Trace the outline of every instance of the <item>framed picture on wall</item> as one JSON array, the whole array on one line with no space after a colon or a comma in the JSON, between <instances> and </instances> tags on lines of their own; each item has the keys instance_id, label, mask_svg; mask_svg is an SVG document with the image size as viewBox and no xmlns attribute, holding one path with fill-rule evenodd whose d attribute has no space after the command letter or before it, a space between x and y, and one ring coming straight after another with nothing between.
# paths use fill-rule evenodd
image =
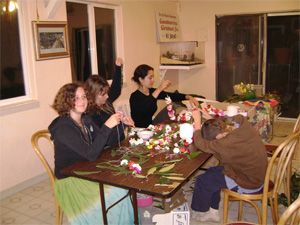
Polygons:
<instances>
[{"instance_id":1,"label":"framed picture on wall","mask_svg":"<svg viewBox=\"0 0 300 225\"><path fill-rule=\"evenodd\" d=\"M36 60L54 59L57 58L68 57L70 56L69 49L67 29L67 22L42 22L32 21L33 26L34 40L36 56Z\"/></svg>"}]
</instances>

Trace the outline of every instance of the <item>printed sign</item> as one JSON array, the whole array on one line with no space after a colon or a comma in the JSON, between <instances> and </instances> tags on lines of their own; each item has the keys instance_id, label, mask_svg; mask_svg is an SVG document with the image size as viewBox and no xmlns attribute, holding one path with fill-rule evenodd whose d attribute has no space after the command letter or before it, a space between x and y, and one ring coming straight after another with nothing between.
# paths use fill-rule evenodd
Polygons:
<instances>
[{"instance_id":1,"label":"printed sign","mask_svg":"<svg viewBox=\"0 0 300 225\"><path fill-rule=\"evenodd\" d=\"M176 13L172 12L164 12L158 11L156 12L157 32L158 38L158 42L175 42L182 41L181 32L178 15Z\"/></svg>"}]
</instances>

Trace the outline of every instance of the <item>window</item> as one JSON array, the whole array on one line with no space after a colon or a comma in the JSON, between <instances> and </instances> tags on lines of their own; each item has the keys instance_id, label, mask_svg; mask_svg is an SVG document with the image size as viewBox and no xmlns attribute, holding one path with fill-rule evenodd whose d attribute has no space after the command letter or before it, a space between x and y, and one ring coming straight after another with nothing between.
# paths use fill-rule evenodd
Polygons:
<instances>
[{"instance_id":1,"label":"window","mask_svg":"<svg viewBox=\"0 0 300 225\"><path fill-rule=\"evenodd\" d=\"M107 79L112 79L116 56L116 38L115 14L116 8L101 4L80 2L67 2L67 11L68 29L70 48L70 53L72 72L72 80L84 82L91 74L98 74L103 76Z\"/></svg>"},{"instance_id":2,"label":"window","mask_svg":"<svg viewBox=\"0 0 300 225\"><path fill-rule=\"evenodd\" d=\"M5 100L26 95L25 89L24 76L22 61L21 53L20 38L18 16L18 10L16 1L1 1L1 64L1 78L0 85L1 94L0 99Z\"/></svg>"}]
</instances>

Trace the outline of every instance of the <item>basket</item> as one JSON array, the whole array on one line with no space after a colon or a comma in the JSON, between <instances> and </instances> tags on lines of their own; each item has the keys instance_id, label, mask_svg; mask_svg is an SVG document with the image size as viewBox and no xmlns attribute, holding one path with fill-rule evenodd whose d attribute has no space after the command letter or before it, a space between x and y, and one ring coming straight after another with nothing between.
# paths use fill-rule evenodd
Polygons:
<instances>
[{"instance_id":1,"label":"basket","mask_svg":"<svg viewBox=\"0 0 300 225\"><path fill-rule=\"evenodd\" d=\"M153 196L148 195L144 194L137 193L137 203L138 207L146 207L152 205L153 201Z\"/></svg>"}]
</instances>

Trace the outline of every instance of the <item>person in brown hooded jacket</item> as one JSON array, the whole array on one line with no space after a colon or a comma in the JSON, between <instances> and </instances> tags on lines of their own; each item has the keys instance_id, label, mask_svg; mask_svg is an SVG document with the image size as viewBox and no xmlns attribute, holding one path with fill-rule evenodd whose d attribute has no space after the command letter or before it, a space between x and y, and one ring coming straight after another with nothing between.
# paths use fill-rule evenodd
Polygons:
<instances>
[{"instance_id":1,"label":"person in brown hooded jacket","mask_svg":"<svg viewBox=\"0 0 300 225\"><path fill-rule=\"evenodd\" d=\"M263 186L267 165L267 155L264 144L257 132L247 120L248 118L238 115L228 119L232 120L230 125L227 126L221 119L214 119L204 110L198 109L193 111L193 116L195 123L194 142L196 147L201 151L214 154L215 158L221 162L219 166L209 168L204 174L199 175L196 179L191 207L193 210L192 217L203 222L216 222L220 220L218 211L220 199L220 193L222 188L237 190L239 194L246 193L251 193L259 191ZM208 120L201 126L200 110L203 114L203 117Z\"/></svg>"}]
</instances>

